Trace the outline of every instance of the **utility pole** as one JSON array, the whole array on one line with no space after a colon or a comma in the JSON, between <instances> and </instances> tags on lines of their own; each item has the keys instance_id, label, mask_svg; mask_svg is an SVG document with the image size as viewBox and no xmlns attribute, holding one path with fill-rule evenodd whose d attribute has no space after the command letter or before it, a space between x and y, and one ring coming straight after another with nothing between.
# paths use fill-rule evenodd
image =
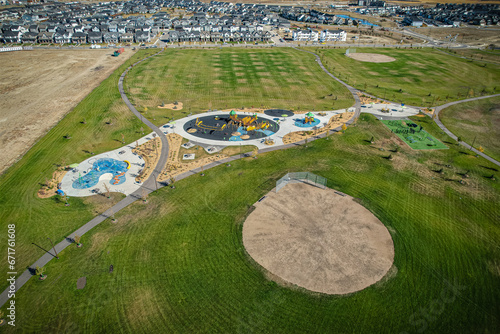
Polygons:
<instances>
[{"instance_id":1,"label":"utility pole","mask_svg":"<svg viewBox=\"0 0 500 334\"><path fill-rule=\"evenodd\" d=\"M54 245L51 239L47 237L47 238L51 243L53 248L56 255L56 258L59 259L57 252L55 249Z\"/></svg>"}]
</instances>

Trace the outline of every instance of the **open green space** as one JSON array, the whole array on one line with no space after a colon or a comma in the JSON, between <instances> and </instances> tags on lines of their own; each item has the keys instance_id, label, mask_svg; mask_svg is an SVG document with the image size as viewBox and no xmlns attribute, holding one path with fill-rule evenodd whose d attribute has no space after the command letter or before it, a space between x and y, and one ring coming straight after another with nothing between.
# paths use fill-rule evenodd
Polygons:
<instances>
[{"instance_id":1,"label":"open green space","mask_svg":"<svg viewBox=\"0 0 500 334\"><path fill-rule=\"evenodd\" d=\"M461 100L469 97L493 94L500 91L500 65L490 64L463 59L431 49L405 49L357 48L357 52L381 54L394 57L396 61L385 63L379 63L361 62L345 56L345 49L327 49L313 48L315 52L320 54L323 63L329 71L356 88L381 98L417 106L431 106L443 104L447 101Z\"/></svg>"},{"instance_id":2,"label":"open green space","mask_svg":"<svg viewBox=\"0 0 500 334\"><path fill-rule=\"evenodd\" d=\"M439 117L443 124L454 134L460 137L465 142L477 148L481 147L484 149L484 153L500 161L500 96L492 98L474 101L456 105L444 109L439 113Z\"/></svg>"},{"instance_id":3,"label":"open green space","mask_svg":"<svg viewBox=\"0 0 500 334\"><path fill-rule=\"evenodd\" d=\"M259 155L257 159L246 158L205 171L205 176L195 175L175 183L177 189L163 188L150 195L146 204L140 200L116 214L117 223L106 221L82 237L83 248L72 245L46 266L48 278L42 282L33 277L16 295L16 327L4 326L4 332L39 332L228 333L424 332L435 333L494 333L500 326L500 250L497 243L500 238L500 182L490 177L499 171L496 166L454 145L430 118L413 117L412 121L442 142L451 145L449 150L412 150L372 115L362 114L357 123L346 131L296 148ZM370 210L386 225L394 241L395 265L383 280L359 292L343 296L327 296L292 287L283 287L269 280L264 272L245 252L241 234L243 222L257 200L270 191L285 173L308 170L328 179L328 186L351 195ZM56 243L119 199L119 194L109 201L99 195L84 199L70 198L70 208L57 199L42 200L35 196L41 184L63 160L68 164L120 146L122 132L128 143L141 136L141 125L121 102L116 84L125 66L146 55L148 51L141 51L96 89L0 178L0 217L5 225L16 223L16 268L19 272L43 254L32 242L49 249L48 236ZM192 91L183 87L182 96L167 99L184 102L188 112L195 112L196 95L214 108L222 108L223 98L212 100L213 83L196 78L207 71L195 62L194 77L180 80L190 74L186 64L172 77L184 84L198 84ZM140 71L149 72L149 64L161 72L168 63L162 55L134 68L132 78L138 82L127 87L135 104L145 98L140 91ZM313 71L315 62L290 49L287 61L293 63L296 57ZM235 58L230 50L199 50L201 55L206 53ZM197 58L196 51L167 51L172 60L177 52L184 57ZM85 275L88 285L82 290L76 290L76 280ZM6 233L0 235L0 251L6 254ZM247 57L257 50L236 50L236 56ZM264 91L253 87L248 93L261 98ZM321 77L308 82L314 84L330 82ZM223 80L229 82L232 71L228 69ZM347 98L328 103L353 103ZM150 73L141 78L147 82L156 74ZM305 87L299 92L318 93ZM7 265L4 260L0 268L7 273ZM306 98L314 109L314 98ZM256 65L252 61L247 77ZM243 93L236 102L243 105ZM222 69L229 62L219 62ZM279 52L274 49L257 52Z\"/></svg>"},{"instance_id":4,"label":"open green space","mask_svg":"<svg viewBox=\"0 0 500 334\"><path fill-rule=\"evenodd\" d=\"M34 245L33 242L46 249L50 247L49 236L55 244L64 239L64 237L118 201L123 196L116 193L111 201L105 202L92 198L69 198L70 206L64 207L64 200L55 197L48 199L41 199L36 195L39 189L60 165L67 165L80 162L90 157L92 152L97 154L121 147L121 133L126 141L131 142L142 136L140 131L141 123L128 109L121 99L117 86L118 78L125 68L134 62L156 51L150 50L137 53L105 80L84 99L74 109L31 148L22 159L0 176L0 220L4 225L16 223L16 267L19 273L45 253ZM0 233L0 252L7 255L7 233ZM3 272L9 272L6 261L1 261L0 268ZM2 290L8 285L4 280L0 286Z\"/></svg>"},{"instance_id":5,"label":"open green space","mask_svg":"<svg viewBox=\"0 0 500 334\"><path fill-rule=\"evenodd\" d=\"M157 124L163 124L170 118L178 119L192 113L204 112L209 109L262 108L281 108L295 110L328 110L346 108L352 106L354 101L346 88L326 75L317 64L313 55L287 48L258 49L230 48L193 50L168 49L160 55L149 60L132 69L126 78L125 87L139 111L143 112L147 108L143 115ZM167 104L178 101L183 103L183 110L170 110L156 108L163 103Z\"/></svg>"},{"instance_id":6,"label":"open green space","mask_svg":"<svg viewBox=\"0 0 500 334\"><path fill-rule=\"evenodd\" d=\"M431 135L420 126L410 121L394 120L383 120L382 122L394 133L408 145L413 149L447 149L448 147L439 141Z\"/></svg>"},{"instance_id":7,"label":"open green space","mask_svg":"<svg viewBox=\"0 0 500 334\"><path fill-rule=\"evenodd\" d=\"M18 308L17 328L6 327L5 332L100 332L245 333L305 333L348 332L379 333L385 332L474 333L494 332L500 327L500 251L497 244L500 237L499 215L500 183L486 178L494 166L482 159L460 152L456 145L447 150L417 151L403 145L390 161L385 156L402 142L372 115L362 114L356 126L349 127L345 134L336 134L301 147L259 155L257 159L246 159L233 162L231 167L221 166L205 171L204 178L198 175L176 182L176 189L165 188L150 195L147 204L137 202L116 215L117 223L106 221L82 238L83 248L70 247L47 266L47 279L43 282L32 279L16 296ZM394 240L395 252L394 267L382 281L362 291L344 296L321 295L273 283L247 255L242 243L242 223L256 201L272 189L279 178L291 171L311 171L328 179L328 186L354 196L386 225ZM416 117L413 121L442 141L449 140L430 119ZM76 291L76 280L83 276L87 277L87 287ZM458 182L466 169L470 176L464 186ZM441 174L433 171L443 164L449 164Z\"/></svg>"}]
</instances>

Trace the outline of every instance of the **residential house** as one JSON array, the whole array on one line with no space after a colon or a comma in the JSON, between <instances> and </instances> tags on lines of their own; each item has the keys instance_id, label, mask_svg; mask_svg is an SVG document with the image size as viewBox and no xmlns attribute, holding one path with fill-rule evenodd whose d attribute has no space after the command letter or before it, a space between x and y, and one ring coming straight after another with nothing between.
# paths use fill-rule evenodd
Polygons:
<instances>
[{"instance_id":1,"label":"residential house","mask_svg":"<svg viewBox=\"0 0 500 334\"><path fill-rule=\"evenodd\" d=\"M322 42L329 41L346 41L347 39L347 35L345 31L340 29L338 30L325 30L321 31L319 40Z\"/></svg>"}]
</instances>

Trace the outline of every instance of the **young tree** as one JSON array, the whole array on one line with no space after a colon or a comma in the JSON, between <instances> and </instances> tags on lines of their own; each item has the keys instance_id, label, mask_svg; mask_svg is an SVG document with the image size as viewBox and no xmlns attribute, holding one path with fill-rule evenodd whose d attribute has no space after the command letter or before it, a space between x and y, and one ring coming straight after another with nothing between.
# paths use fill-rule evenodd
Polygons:
<instances>
[{"instance_id":1,"label":"young tree","mask_svg":"<svg viewBox=\"0 0 500 334\"><path fill-rule=\"evenodd\" d=\"M122 143L123 144L125 144L125 137L123 133L121 133Z\"/></svg>"},{"instance_id":2,"label":"young tree","mask_svg":"<svg viewBox=\"0 0 500 334\"><path fill-rule=\"evenodd\" d=\"M346 124L344 122L342 125L342 129L344 133L345 133L345 132L347 128Z\"/></svg>"},{"instance_id":3,"label":"young tree","mask_svg":"<svg viewBox=\"0 0 500 334\"><path fill-rule=\"evenodd\" d=\"M47 275L42 274L45 272L45 268L43 267L36 266L36 275L40 276L39 277L39 280L45 280L47 276Z\"/></svg>"},{"instance_id":4,"label":"young tree","mask_svg":"<svg viewBox=\"0 0 500 334\"><path fill-rule=\"evenodd\" d=\"M481 146L479 146L478 151L482 153L484 152L484 148Z\"/></svg>"},{"instance_id":5,"label":"young tree","mask_svg":"<svg viewBox=\"0 0 500 334\"><path fill-rule=\"evenodd\" d=\"M147 203L148 194L146 189L142 189L142 199L144 203Z\"/></svg>"},{"instance_id":6,"label":"young tree","mask_svg":"<svg viewBox=\"0 0 500 334\"><path fill-rule=\"evenodd\" d=\"M78 248L79 248L83 245L80 242L81 238L82 237L75 234L74 238L73 238Z\"/></svg>"},{"instance_id":7,"label":"young tree","mask_svg":"<svg viewBox=\"0 0 500 334\"><path fill-rule=\"evenodd\" d=\"M111 208L110 210L110 216L113 223L117 222L116 221L115 214L113 210Z\"/></svg>"},{"instance_id":8,"label":"young tree","mask_svg":"<svg viewBox=\"0 0 500 334\"><path fill-rule=\"evenodd\" d=\"M109 200L111 196L110 197L110 192L109 187L105 184L107 183L103 183L103 185L106 191L106 196Z\"/></svg>"},{"instance_id":9,"label":"young tree","mask_svg":"<svg viewBox=\"0 0 500 334\"><path fill-rule=\"evenodd\" d=\"M141 126L140 130L143 135L144 135L144 128L142 127Z\"/></svg>"}]
</instances>

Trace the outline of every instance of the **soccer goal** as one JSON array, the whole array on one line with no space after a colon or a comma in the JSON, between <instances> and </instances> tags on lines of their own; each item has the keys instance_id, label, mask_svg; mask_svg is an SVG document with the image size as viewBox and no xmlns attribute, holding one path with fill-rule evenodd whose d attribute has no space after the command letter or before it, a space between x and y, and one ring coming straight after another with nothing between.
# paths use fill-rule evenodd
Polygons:
<instances>
[{"instance_id":1,"label":"soccer goal","mask_svg":"<svg viewBox=\"0 0 500 334\"><path fill-rule=\"evenodd\" d=\"M297 172L293 173L288 173L283 177L277 181L276 186L276 193L287 184L292 183L304 183L319 187L319 188L324 189L326 188L327 180L326 178L317 175L309 172Z\"/></svg>"}]
</instances>

